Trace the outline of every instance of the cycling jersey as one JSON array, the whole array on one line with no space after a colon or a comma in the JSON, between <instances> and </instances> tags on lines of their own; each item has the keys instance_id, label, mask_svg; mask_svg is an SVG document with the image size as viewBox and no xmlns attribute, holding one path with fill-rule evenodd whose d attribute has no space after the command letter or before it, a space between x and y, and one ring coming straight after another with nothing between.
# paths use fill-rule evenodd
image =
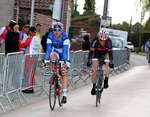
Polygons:
<instances>
[{"instance_id":1,"label":"cycling jersey","mask_svg":"<svg viewBox=\"0 0 150 117\"><path fill-rule=\"evenodd\" d=\"M148 50L150 50L150 44L148 40L145 44L145 51Z\"/></svg>"},{"instance_id":2,"label":"cycling jersey","mask_svg":"<svg viewBox=\"0 0 150 117\"><path fill-rule=\"evenodd\" d=\"M89 54L88 61L91 61L92 57L94 58L98 58L98 59L102 56L100 55L105 55L107 52L109 55L110 60L113 60L112 47L112 43L110 39L108 38L104 45L101 45L99 41L98 37L95 37L91 43L90 50Z\"/></svg>"},{"instance_id":3,"label":"cycling jersey","mask_svg":"<svg viewBox=\"0 0 150 117\"><path fill-rule=\"evenodd\" d=\"M46 53L44 59L45 60L49 60L51 52L53 52L53 51L57 53L58 53L60 60L70 61L70 41L68 35L64 32L63 31L59 39L56 39L55 34L54 36L54 32L50 32L52 33L49 33L47 40L47 48Z\"/></svg>"}]
</instances>

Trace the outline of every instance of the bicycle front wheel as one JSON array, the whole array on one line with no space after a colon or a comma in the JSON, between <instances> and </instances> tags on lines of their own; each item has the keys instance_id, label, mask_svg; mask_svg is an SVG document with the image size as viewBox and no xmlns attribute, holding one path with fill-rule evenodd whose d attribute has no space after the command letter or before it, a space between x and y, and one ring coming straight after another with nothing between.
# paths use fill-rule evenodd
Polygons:
<instances>
[{"instance_id":1,"label":"bicycle front wheel","mask_svg":"<svg viewBox=\"0 0 150 117\"><path fill-rule=\"evenodd\" d=\"M62 100L62 96L63 98L62 94L63 94L62 86L61 82L62 84L62 77L60 80L60 84L58 84L58 100L59 106L62 106L63 105Z\"/></svg>"},{"instance_id":2,"label":"bicycle front wheel","mask_svg":"<svg viewBox=\"0 0 150 117\"><path fill-rule=\"evenodd\" d=\"M49 85L50 83L49 88L49 103L51 110L54 110L56 102L57 94L56 87L57 89L56 79L58 79L54 76L53 75L50 79Z\"/></svg>"},{"instance_id":3,"label":"bicycle front wheel","mask_svg":"<svg viewBox=\"0 0 150 117\"><path fill-rule=\"evenodd\" d=\"M103 89L103 72L99 72L97 76L96 89L96 107L99 105L97 104L101 102L100 101Z\"/></svg>"}]
</instances>

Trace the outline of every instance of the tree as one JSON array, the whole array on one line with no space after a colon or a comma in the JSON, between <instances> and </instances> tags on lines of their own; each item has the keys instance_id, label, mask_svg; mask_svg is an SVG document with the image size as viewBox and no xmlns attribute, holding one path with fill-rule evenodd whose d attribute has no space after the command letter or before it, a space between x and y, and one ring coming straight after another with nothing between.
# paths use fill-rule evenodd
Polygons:
<instances>
[{"instance_id":1,"label":"tree","mask_svg":"<svg viewBox=\"0 0 150 117\"><path fill-rule=\"evenodd\" d=\"M73 1L75 0L73 0L72 5L72 9L71 16L72 18L80 15L78 11L77 12L78 3L77 5L77 0Z\"/></svg>"},{"instance_id":2,"label":"tree","mask_svg":"<svg viewBox=\"0 0 150 117\"><path fill-rule=\"evenodd\" d=\"M84 9L83 15L95 15L96 14L95 11L95 0L85 0L84 6L83 10Z\"/></svg>"},{"instance_id":3,"label":"tree","mask_svg":"<svg viewBox=\"0 0 150 117\"><path fill-rule=\"evenodd\" d=\"M149 19L146 21L144 29L144 32L150 32L150 16Z\"/></svg>"},{"instance_id":4,"label":"tree","mask_svg":"<svg viewBox=\"0 0 150 117\"><path fill-rule=\"evenodd\" d=\"M124 21L122 24L118 23L120 24L113 25L113 28L118 30L127 31L129 32L130 26L130 24Z\"/></svg>"},{"instance_id":5,"label":"tree","mask_svg":"<svg viewBox=\"0 0 150 117\"><path fill-rule=\"evenodd\" d=\"M142 8L143 12L148 11L150 10L150 0L137 0L140 6L142 6Z\"/></svg>"}]
</instances>

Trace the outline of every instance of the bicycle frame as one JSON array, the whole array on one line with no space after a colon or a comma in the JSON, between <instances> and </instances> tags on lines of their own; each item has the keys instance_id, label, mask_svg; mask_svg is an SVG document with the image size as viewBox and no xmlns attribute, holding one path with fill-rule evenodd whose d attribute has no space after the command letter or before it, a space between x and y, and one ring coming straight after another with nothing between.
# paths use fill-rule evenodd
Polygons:
<instances>
[{"instance_id":1,"label":"bicycle frame","mask_svg":"<svg viewBox=\"0 0 150 117\"><path fill-rule=\"evenodd\" d=\"M104 58L100 58L99 63L99 67L97 71L96 85L96 90L95 88L96 92L96 108L98 105L98 103L100 103L101 96L103 91L104 83L104 69L103 71Z\"/></svg>"}]
</instances>

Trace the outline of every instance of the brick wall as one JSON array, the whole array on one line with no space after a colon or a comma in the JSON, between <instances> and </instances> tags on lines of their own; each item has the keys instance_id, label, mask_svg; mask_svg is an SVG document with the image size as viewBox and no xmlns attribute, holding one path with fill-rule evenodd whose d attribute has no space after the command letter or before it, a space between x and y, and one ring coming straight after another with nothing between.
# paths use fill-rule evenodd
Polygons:
<instances>
[{"instance_id":1,"label":"brick wall","mask_svg":"<svg viewBox=\"0 0 150 117\"><path fill-rule=\"evenodd\" d=\"M39 13L35 13L35 18L34 25L38 24L39 22L42 26L41 31L41 36L46 32L48 31L49 27L52 27L52 21L51 23L52 19L50 16L41 14Z\"/></svg>"}]
</instances>

